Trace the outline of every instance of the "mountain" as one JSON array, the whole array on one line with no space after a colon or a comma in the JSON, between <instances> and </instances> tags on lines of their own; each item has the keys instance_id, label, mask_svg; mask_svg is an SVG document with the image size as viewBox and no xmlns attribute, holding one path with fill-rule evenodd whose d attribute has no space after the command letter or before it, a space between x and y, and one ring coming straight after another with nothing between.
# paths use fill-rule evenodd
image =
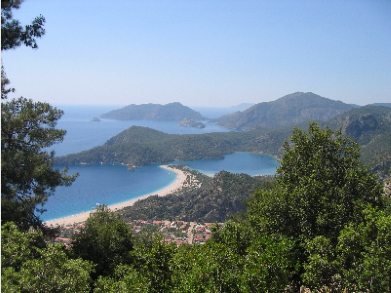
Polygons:
<instances>
[{"instance_id":1,"label":"mountain","mask_svg":"<svg viewBox=\"0 0 391 293\"><path fill-rule=\"evenodd\" d=\"M130 105L120 109L111 111L102 115L101 114L101 118L107 119L124 120L152 120L179 121L185 118L197 120L200 120L204 118L200 113L193 110L186 106L184 106L180 103L176 102L175 103L165 104L167 105L154 104Z\"/></svg>"},{"instance_id":2,"label":"mountain","mask_svg":"<svg viewBox=\"0 0 391 293\"><path fill-rule=\"evenodd\" d=\"M225 127L233 129L246 130L252 129L260 126L274 128L298 124L308 121L326 121L353 108L353 105L344 104L343 102L331 100L312 93L307 93L297 92L283 97L275 101L259 103L242 112L238 112L226 115L218 119L218 124Z\"/></svg>"},{"instance_id":3,"label":"mountain","mask_svg":"<svg viewBox=\"0 0 391 293\"><path fill-rule=\"evenodd\" d=\"M369 106L382 106L391 108L391 103L374 103L372 104L367 105Z\"/></svg>"},{"instance_id":4,"label":"mountain","mask_svg":"<svg viewBox=\"0 0 391 293\"><path fill-rule=\"evenodd\" d=\"M192 107L192 109L199 112L204 116L209 118L210 119L216 119L228 114L231 114L238 111L242 111L246 110L255 104L251 103L242 103L240 104L235 106L229 107Z\"/></svg>"},{"instance_id":5,"label":"mountain","mask_svg":"<svg viewBox=\"0 0 391 293\"><path fill-rule=\"evenodd\" d=\"M391 167L391 108L382 106L366 106L359 108L353 109L332 119L326 123L331 129L341 129L342 133L358 143L360 145L362 153L361 160L375 171L382 174L387 174Z\"/></svg>"},{"instance_id":6,"label":"mountain","mask_svg":"<svg viewBox=\"0 0 391 293\"><path fill-rule=\"evenodd\" d=\"M255 105L254 103L241 103L241 104L227 108L228 109L233 112L242 111L246 110L251 107Z\"/></svg>"}]
</instances>

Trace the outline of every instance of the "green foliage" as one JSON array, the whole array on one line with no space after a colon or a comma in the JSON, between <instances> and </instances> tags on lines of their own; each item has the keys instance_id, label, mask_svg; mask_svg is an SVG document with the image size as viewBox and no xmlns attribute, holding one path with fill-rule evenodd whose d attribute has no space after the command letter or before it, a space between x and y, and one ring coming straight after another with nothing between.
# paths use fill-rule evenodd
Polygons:
<instances>
[{"instance_id":1,"label":"green foliage","mask_svg":"<svg viewBox=\"0 0 391 293\"><path fill-rule=\"evenodd\" d=\"M372 292L384 292L389 289L391 256L390 249L389 211L383 196L382 187L373 174L369 173L360 160L360 150L357 144L341 134L327 129L323 130L311 122L308 133L296 128L291 138L291 144L285 143L281 164L277 172L276 182L258 189L247 202L247 212L235 218L233 223L229 222L225 227L216 231L213 240L233 248L237 252L246 256L245 267L250 271L245 273L243 284L252 290L266 292L267 288L274 293L289 288L294 291L298 291L301 285L316 290L337 290L349 292L363 292L368 289ZM270 273L263 270L262 263L269 263ZM280 276L276 279L268 279L272 276ZM290 245L279 247L283 242ZM257 244L258 239L262 239L261 244Z\"/></svg>"},{"instance_id":2,"label":"green foliage","mask_svg":"<svg viewBox=\"0 0 391 293\"><path fill-rule=\"evenodd\" d=\"M180 247L174 257L172 263L175 272L173 278L175 287L171 292L240 292L240 280L242 264L243 259L229 248L221 244L212 243L208 243L203 245L185 246Z\"/></svg>"},{"instance_id":3,"label":"green foliage","mask_svg":"<svg viewBox=\"0 0 391 293\"><path fill-rule=\"evenodd\" d=\"M2 279L2 290L9 292L13 290L24 292L89 292L90 288L90 272L92 271L93 265L87 261L79 259L68 259L65 253L62 249L62 245L50 245L45 249L36 249L40 256L37 258L24 262L20 271L18 272L8 269Z\"/></svg>"},{"instance_id":4,"label":"green foliage","mask_svg":"<svg viewBox=\"0 0 391 293\"><path fill-rule=\"evenodd\" d=\"M350 223L341 231L336 248L336 263L341 269L341 280L347 288L352 291L359 290L370 290L370 292L385 292L388 287L390 290L391 278L391 215L367 205L363 212L365 216L363 222L359 223Z\"/></svg>"},{"instance_id":5,"label":"green foliage","mask_svg":"<svg viewBox=\"0 0 391 293\"><path fill-rule=\"evenodd\" d=\"M1 100L6 99L7 99L9 93L13 92L16 90L13 88L6 88L9 86L10 82L10 81L7 77L5 72L4 69L3 64L1 67Z\"/></svg>"},{"instance_id":6,"label":"green foliage","mask_svg":"<svg viewBox=\"0 0 391 293\"><path fill-rule=\"evenodd\" d=\"M281 234L289 235L290 231L294 232L292 225L294 225L288 211L288 204L282 190L279 186L277 186L271 190L266 189L261 189L257 190L247 203L247 217L252 226L257 228L260 233L264 233L268 235Z\"/></svg>"},{"instance_id":7,"label":"green foliage","mask_svg":"<svg viewBox=\"0 0 391 293\"><path fill-rule=\"evenodd\" d=\"M277 182L282 191L278 197L282 197L289 221L295 223L292 236L297 237L312 238L321 234L334 241L338 236L339 232L347 222L358 220L361 216L361 208L359 203L370 203L378 206L382 205L381 194L381 186L377 181L375 176L370 174L365 167L359 160L360 150L358 145L346 137L342 136L340 132L334 132L329 129L321 130L316 124L311 123L307 134L296 127L291 139L294 146L292 148L287 142L284 146L285 150L280 166L277 171Z\"/></svg>"},{"instance_id":8,"label":"green foliage","mask_svg":"<svg viewBox=\"0 0 391 293\"><path fill-rule=\"evenodd\" d=\"M281 239L276 239L263 237L254 242L248 249L242 277L243 282L244 292L283 292L289 283L292 276L296 273L297 269L295 250L295 245L293 241L285 237Z\"/></svg>"},{"instance_id":9,"label":"green foliage","mask_svg":"<svg viewBox=\"0 0 391 293\"><path fill-rule=\"evenodd\" d=\"M18 271L19 271L25 261L33 259L35 255L35 252L33 248L37 243L41 243L41 234L36 231L32 229L25 233L20 232L13 222L8 222L3 224L1 228L1 261L2 267L11 267Z\"/></svg>"},{"instance_id":10,"label":"green foliage","mask_svg":"<svg viewBox=\"0 0 391 293\"><path fill-rule=\"evenodd\" d=\"M18 229L12 222L2 225L2 292L89 292L90 288L90 274L95 266L90 262L79 259L69 259L66 254L62 246L57 244L50 244L46 247L39 248L35 245L36 239L42 237L42 234L34 230L22 233Z\"/></svg>"},{"instance_id":11,"label":"green foliage","mask_svg":"<svg viewBox=\"0 0 391 293\"><path fill-rule=\"evenodd\" d=\"M113 274L115 267L121 264L127 264L131 261L129 253L133 247L130 228L120 219L118 214L111 211L106 205L101 205L95 209L86 222L86 227L79 234L75 236L72 248L72 253L74 257L79 257L91 261L96 264L96 274L93 276L104 275L109 275Z\"/></svg>"},{"instance_id":12,"label":"green foliage","mask_svg":"<svg viewBox=\"0 0 391 293\"><path fill-rule=\"evenodd\" d=\"M254 242L257 236L253 233L253 229L247 225L243 225L243 224L232 220L228 220L224 225L224 228L220 228L219 224L211 226L211 231L213 232L212 237L213 242L223 244L230 248L231 250L240 255L245 255L248 247Z\"/></svg>"},{"instance_id":13,"label":"green foliage","mask_svg":"<svg viewBox=\"0 0 391 293\"><path fill-rule=\"evenodd\" d=\"M1 5L1 50L7 50L15 48L19 46L23 43L28 47L37 48L36 38L40 38L45 34L45 30L43 27L45 22L45 18L41 15L35 18L30 25L27 25L23 28L18 20L13 19L12 10L20 7L22 0L2 0Z\"/></svg>"},{"instance_id":14,"label":"green foliage","mask_svg":"<svg viewBox=\"0 0 391 293\"><path fill-rule=\"evenodd\" d=\"M309 256L308 257L307 261L303 264L304 272L302 275L303 281L308 286L312 288L321 288L325 284L332 284L333 280L333 276L338 269L334 261L334 248L331 244L330 240L323 236L319 236L308 240L303 244L305 250L305 254Z\"/></svg>"},{"instance_id":15,"label":"green foliage","mask_svg":"<svg viewBox=\"0 0 391 293\"><path fill-rule=\"evenodd\" d=\"M113 277L107 277L99 276L98 280L95 283L94 293L117 293L140 292L149 292L148 279L144 276L137 272L137 271L133 266L125 265L119 265L115 270Z\"/></svg>"},{"instance_id":16,"label":"green foliage","mask_svg":"<svg viewBox=\"0 0 391 293\"><path fill-rule=\"evenodd\" d=\"M139 273L144 278L149 292L165 292L171 289L173 285L171 281L172 271L170 264L170 262L176 250L176 246L173 244L168 245L164 243L163 239L159 237L156 237L151 246L136 246L132 254L134 261L134 265Z\"/></svg>"},{"instance_id":17,"label":"green foliage","mask_svg":"<svg viewBox=\"0 0 391 293\"><path fill-rule=\"evenodd\" d=\"M36 102L22 98L2 102L1 129L1 179L2 207L2 221L14 221L20 228L27 229L31 226L39 227L42 223L36 213L42 213L45 209L38 207L45 203L48 197L53 194L56 187L70 185L78 175L71 176L66 174L67 168L61 171L53 168L53 161L54 153L48 153L44 149L56 143L61 142L65 134L64 130L55 129L57 121L63 113L46 103Z\"/></svg>"}]
</instances>

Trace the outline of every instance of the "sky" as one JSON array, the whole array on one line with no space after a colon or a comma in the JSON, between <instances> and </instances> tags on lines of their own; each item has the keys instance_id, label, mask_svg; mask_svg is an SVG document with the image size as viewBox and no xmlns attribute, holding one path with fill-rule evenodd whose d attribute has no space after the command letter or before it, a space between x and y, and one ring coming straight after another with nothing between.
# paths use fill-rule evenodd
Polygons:
<instances>
[{"instance_id":1,"label":"sky","mask_svg":"<svg viewBox=\"0 0 391 293\"><path fill-rule=\"evenodd\" d=\"M226 0L115 0L111 1L103 0L27 0L13 14L23 25L28 24L41 13L46 19L46 33L38 42L38 50L22 47L2 52L1 59L7 75L16 91L13 97L23 97L54 104L117 105L144 104L148 103L163 104L179 102L186 106L209 107L229 107L244 103L257 103L273 101L288 94L296 92L311 92L327 98L350 104L364 105L377 102L391 102L391 0L329 0L325 1L309 0L278 0L274 1Z\"/></svg>"}]
</instances>

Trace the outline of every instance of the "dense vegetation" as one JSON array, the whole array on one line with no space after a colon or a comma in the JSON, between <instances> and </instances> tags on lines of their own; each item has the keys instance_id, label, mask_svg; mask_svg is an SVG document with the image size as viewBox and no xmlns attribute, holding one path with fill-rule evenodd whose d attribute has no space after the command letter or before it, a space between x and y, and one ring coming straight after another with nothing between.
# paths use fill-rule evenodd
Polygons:
<instances>
[{"instance_id":1,"label":"dense vegetation","mask_svg":"<svg viewBox=\"0 0 391 293\"><path fill-rule=\"evenodd\" d=\"M200 113L193 110L188 107L184 106L180 102L176 102L165 105L155 104L130 105L120 109L111 111L102 115L101 114L101 118L109 119L124 120L156 120L179 121L185 118L197 120L204 119Z\"/></svg>"},{"instance_id":2,"label":"dense vegetation","mask_svg":"<svg viewBox=\"0 0 391 293\"><path fill-rule=\"evenodd\" d=\"M258 187L262 185L263 179L252 177L246 174L233 174L225 171L221 171L212 178L195 171L190 170L184 166L174 166L184 170L187 175L187 179L183 188L175 193L163 197L153 196L140 200L133 205L122 210L121 215L124 220L158 220L162 219L171 220L194 221L201 222L223 222L229 219L231 215L236 214L245 210L243 203L251 196Z\"/></svg>"},{"instance_id":3,"label":"dense vegetation","mask_svg":"<svg viewBox=\"0 0 391 293\"><path fill-rule=\"evenodd\" d=\"M250 130L256 127L263 127L274 128L295 125L309 121L326 121L355 107L341 102L328 99L312 93L307 93L297 92L283 97L275 101L259 103L242 112L238 112L226 115L218 119L218 124L231 129Z\"/></svg>"}]
</instances>

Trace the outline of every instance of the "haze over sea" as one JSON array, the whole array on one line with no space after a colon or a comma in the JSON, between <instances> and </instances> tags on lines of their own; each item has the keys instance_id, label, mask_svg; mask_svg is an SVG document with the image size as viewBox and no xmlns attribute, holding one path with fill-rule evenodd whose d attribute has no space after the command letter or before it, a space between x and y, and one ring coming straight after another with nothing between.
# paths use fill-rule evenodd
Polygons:
<instances>
[{"instance_id":1,"label":"haze over sea","mask_svg":"<svg viewBox=\"0 0 391 293\"><path fill-rule=\"evenodd\" d=\"M44 207L47 211L40 216L45 221L72 215L91 210L98 204L114 204L137 198L157 191L171 184L176 179L176 174L163 169L156 165L150 165L139 168L132 172L128 171L126 166L118 165L108 165L94 164L90 165L69 165L69 175L79 171L79 176L71 187L58 187L55 192L48 200ZM102 120L98 122L91 122L91 119L111 110L121 108L118 106L57 106L64 111L64 115L58 123L57 128L66 129L67 133L63 142L54 146L49 150L54 150L56 157L85 150L102 145L110 138L133 125L146 126L166 133L177 134L189 134L215 132L225 132L230 130L211 123L206 123L206 128L200 129L175 125L179 122L136 120L130 121ZM250 175L263 174L274 174L278 163L273 157L259 154L245 153L234 153L220 160L204 160L180 162L172 162L185 164L190 167L211 176L219 171L224 170L234 173L245 173ZM217 113L224 113L225 109L208 109L208 113L213 116L213 110ZM61 169L65 166L54 166Z\"/></svg>"}]
</instances>

